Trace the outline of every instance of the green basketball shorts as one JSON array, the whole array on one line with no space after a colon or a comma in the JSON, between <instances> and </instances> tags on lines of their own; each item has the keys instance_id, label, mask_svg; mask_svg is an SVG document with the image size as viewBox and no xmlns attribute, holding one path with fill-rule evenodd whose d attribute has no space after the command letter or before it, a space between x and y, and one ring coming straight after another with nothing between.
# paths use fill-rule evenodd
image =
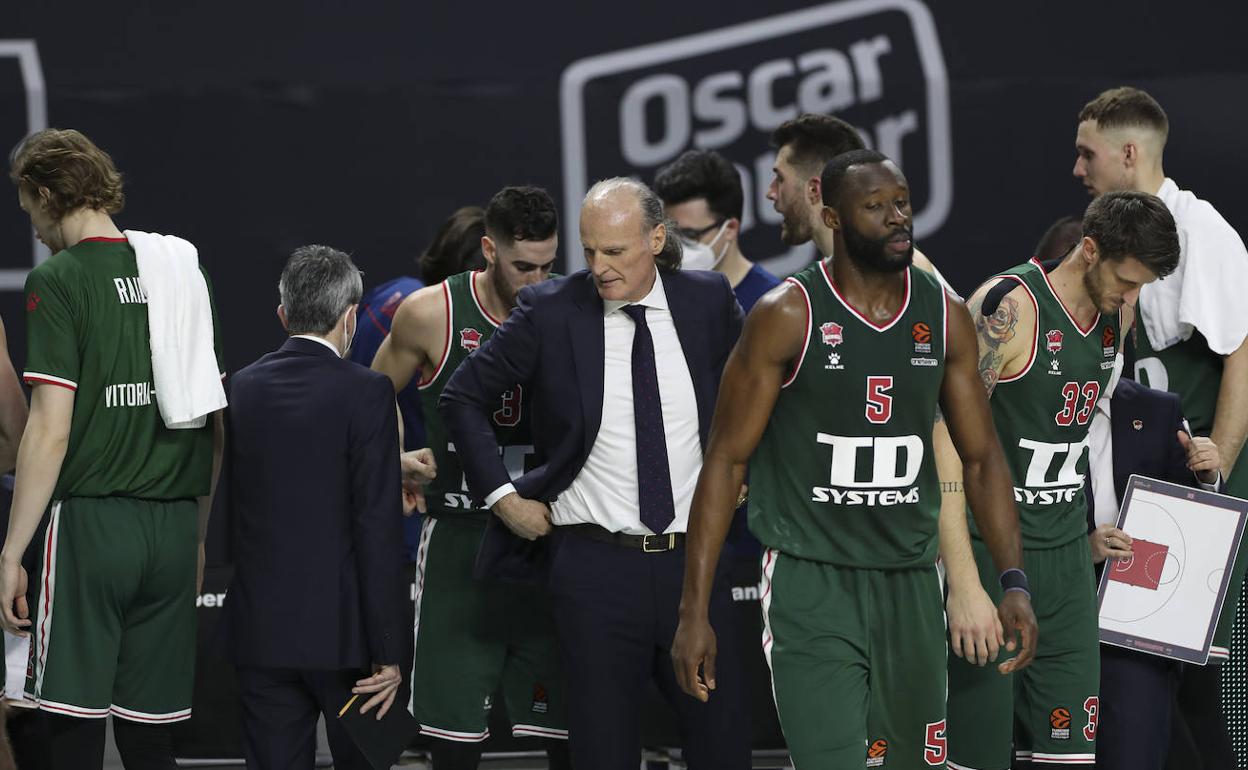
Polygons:
<instances>
[{"instance_id":1,"label":"green basketball shorts","mask_svg":"<svg viewBox=\"0 0 1248 770\"><path fill-rule=\"evenodd\" d=\"M427 517L423 523L417 558L411 714L420 722L423 734L450 741L479 742L488 737L488 718L494 694L501 690L514 737L566 738L565 697L557 642L545 587L474 580L474 562L485 528L485 519L477 515Z\"/></svg>"},{"instance_id":2,"label":"green basketball shorts","mask_svg":"<svg viewBox=\"0 0 1248 770\"><path fill-rule=\"evenodd\" d=\"M52 503L44 545L44 565L39 578L39 596L26 683L27 694L45 711L76 717L101 718L110 714L138 722L166 723L190 718L196 647L195 587L197 552L197 506L194 500L153 501L125 498L73 498Z\"/></svg>"},{"instance_id":3,"label":"green basketball shorts","mask_svg":"<svg viewBox=\"0 0 1248 770\"><path fill-rule=\"evenodd\" d=\"M861 767L900 770L945 767L946 630L942 591L936 567L898 570L858 569L799 559L770 548L764 552L761 600L764 622L763 648L772 672L773 690L782 729L796 770Z\"/></svg>"},{"instance_id":4,"label":"green basketball shorts","mask_svg":"<svg viewBox=\"0 0 1248 770\"><path fill-rule=\"evenodd\" d=\"M949 654L949 767L955 770L1007 770L1014 760L1042 764L1092 766L1095 762L1095 738L1099 707L1100 656L1094 573L1086 536L1054 549L1026 549L1023 556L1039 630L1039 644L1032 665L1017 674L1000 675L994 662L979 668L954 655ZM995 604L1000 602L1003 593L987 546L977 538L972 541L981 581ZM1012 656L1002 651L997 662Z\"/></svg>"}]
</instances>

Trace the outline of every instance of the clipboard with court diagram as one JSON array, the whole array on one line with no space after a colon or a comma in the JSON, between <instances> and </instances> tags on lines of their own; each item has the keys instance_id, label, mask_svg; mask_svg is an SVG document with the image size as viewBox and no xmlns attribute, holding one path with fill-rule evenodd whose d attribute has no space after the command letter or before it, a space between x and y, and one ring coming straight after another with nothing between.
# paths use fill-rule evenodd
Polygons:
<instances>
[{"instance_id":1,"label":"clipboard with court diagram","mask_svg":"<svg viewBox=\"0 0 1248 770\"><path fill-rule=\"evenodd\" d=\"M1132 474L1123 496L1117 526L1132 537L1132 557L1107 561L1098 588L1100 642L1201 665L1206 664L1213 635L1228 588L1234 560L1248 517L1248 501Z\"/></svg>"}]
</instances>

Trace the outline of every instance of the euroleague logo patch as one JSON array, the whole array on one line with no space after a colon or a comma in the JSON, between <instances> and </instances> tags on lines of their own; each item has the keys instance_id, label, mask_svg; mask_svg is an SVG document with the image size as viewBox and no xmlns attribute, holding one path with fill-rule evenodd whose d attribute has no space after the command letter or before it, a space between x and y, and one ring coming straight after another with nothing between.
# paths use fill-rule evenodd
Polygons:
<instances>
[{"instance_id":1,"label":"euroleague logo patch","mask_svg":"<svg viewBox=\"0 0 1248 770\"><path fill-rule=\"evenodd\" d=\"M539 683L534 685L532 706L531 710L535 713L544 714L548 712L548 695L546 689L542 684Z\"/></svg>"},{"instance_id":2,"label":"euroleague logo patch","mask_svg":"<svg viewBox=\"0 0 1248 770\"><path fill-rule=\"evenodd\" d=\"M930 326L924 322L916 322L912 327L911 335L914 343L914 353L931 353L931 339L932 335Z\"/></svg>"},{"instance_id":3,"label":"euroleague logo patch","mask_svg":"<svg viewBox=\"0 0 1248 770\"><path fill-rule=\"evenodd\" d=\"M1068 740L1070 736L1071 715L1069 709L1062 707L1057 707L1052 710L1049 716L1051 728L1051 739L1058 740Z\"/></svg>"},{"instance_id":4,"label":"euroleague logo patch","mask_svg":"<svg viewBox=\"0 0 1248 770\"><path fill-rule=\"evenodd\" d=\"M1103 331L1102 335L1103 355L1106 357L1113 357L1116 353L1116 335L1112 326L1106 326Z\"/></svg>"},{"instance_id":5,"label":"euroleague logo patch","mask_svg":"<svg viewBox=\"0 0 1248 770\"><path fill-rule=\"evenodd\" d=\"M884 765L886 758L888 747L887 741L883 739L877 739L869 745L867 752L866 767L880 767Z\"/></svg>"}]
</instances>

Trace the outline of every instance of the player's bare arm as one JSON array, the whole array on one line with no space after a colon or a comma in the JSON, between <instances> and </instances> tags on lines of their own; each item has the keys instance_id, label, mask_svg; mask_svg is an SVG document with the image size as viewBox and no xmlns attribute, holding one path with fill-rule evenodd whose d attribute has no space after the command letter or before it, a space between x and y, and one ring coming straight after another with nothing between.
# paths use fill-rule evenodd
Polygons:
<instances>
[{"instance_id":1,"label":"player's bare arm","mask_svg":"<svg viewBox=\"0 0 1248 770\"><path fill-rule=\"evenodd\" d=\"M991 396L1000 378L1014 376L1027 365L1035 330L1035 308L1022 285L1008 292L988 314L984 315L985 296L997 282L993 281L981 286L972 296L968 303L973 321L978 349L977 370L986 392Z\"/></svg>"},{"instance_id":2,"label":"player's bare arm","mask_svg":"<svg viewBox=\"0 0 1248 770\"><path fill-rule=\"evenodd\" d=\"M686 548L686 564L679 623L671 651L678 683L687 694L706 702L715 686L716 640L709 622L709 600L718 558L731 521L748 462L764 432L783 383L803 349L809 321L807 304L801 288L785 282L761 298L747 318L740 338L725 365L706 451L691 507Z\"/></svg>"},{"instance_id":3,"label":"player's bare arm","mask_svg":"<svg viewBox=\"0 0 1248 770\"><path fill-rule=\"evenodd\" d=\"M26 399L8 353L7 338L2 321L0 324L0 469L7 471L15 467L18 448L26 422L28 413Z\"/></svg>"},{"instance_id":4,"label":"player's bare arm","mask_svg":"<svg viewBox=\"0 0 1248 770\"><path fill-rule=\"evenodd\" d=\"M0 624L10 633L25 636L31 622L25 596L27 575L20 562L51 499L67 449L76 392L54 384L36 384L32 390L32 404L27 429L23 435L17 458L17 477L11 509L8 531L0 557Z\"/></svg>"},{"instance_id":5,"label":"player's bare arm","mask_svg":"<svg viewBox=\"0 0 1248 770\"><path fill-rule=\"evenodd\" d=\"M984 388L983 371L976 362L982 359L983 342L977 345L975 328L966 310L955 301L948 304L948 332L945 373L941 388L940 405L963 467L964 490L980 533L989 549L997 570L1021 569L1023 565L1019 517L1015 506L1011 476L993 424ZM998 666L1002 674L1024 669L1034 657L1038 631L1029 596L1022 591L1007 591L998 611L1005 630L1007 650L1019 649L1016 657Z\"/></svg>"},{"instance_id":6,"label":"player's bare arm","mask_svg":"<svg viewBox=\"0 0 1248 770\"><path fill-rule=\"evenodd\" d=\"M1248 338L1244 339L1238 349L1223 358L1223 372L1217 401L1211 439L1220 449L1223 479L1227 477L1235 466L1248 434Z\"/></svg>"},{"instance_id":7,"label":"player's bare arm","mask_svg":"<svg viewBox=\"0 0 1248 770\"><path fill-rule=\"evenodd\" d=\"M390 334L386 336L374 357L371 368L390 377L397 394L423 372L431 376L440 362L447 340L447 308L443 285L421 288L403 300L393 318ZM436 467L431 450L422 448L401 455L405 515L426 511L422 487L436 476ZM401 414L398 421L400 447L403 443L403 420Z\"/></svg>"}]
</instances>

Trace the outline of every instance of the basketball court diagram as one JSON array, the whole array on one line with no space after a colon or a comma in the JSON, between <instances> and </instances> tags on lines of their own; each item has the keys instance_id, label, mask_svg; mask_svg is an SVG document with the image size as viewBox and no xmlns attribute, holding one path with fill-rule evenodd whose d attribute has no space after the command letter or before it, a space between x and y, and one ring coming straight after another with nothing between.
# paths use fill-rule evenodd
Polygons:
<instances>
[{"instance_id":1,"label":"basketball court diagram","mask_svg":"<svg viewBox=\"0 0 1248 770\"><path fill-rule=\"evenodd\" d=\"M1235 499L1145 479L1127 493L1118 526L1132 538L1132 557L1108 561L1100 588L1100 624L1102 640L1116 644L1139 640L1141 649L1150 646L1198 651L1203 664L1212 628L1225 596L1224 577L1232 562L1245 517L1242 510L1210 504L1212 498Z\"/></svg>"}]
</instances>

